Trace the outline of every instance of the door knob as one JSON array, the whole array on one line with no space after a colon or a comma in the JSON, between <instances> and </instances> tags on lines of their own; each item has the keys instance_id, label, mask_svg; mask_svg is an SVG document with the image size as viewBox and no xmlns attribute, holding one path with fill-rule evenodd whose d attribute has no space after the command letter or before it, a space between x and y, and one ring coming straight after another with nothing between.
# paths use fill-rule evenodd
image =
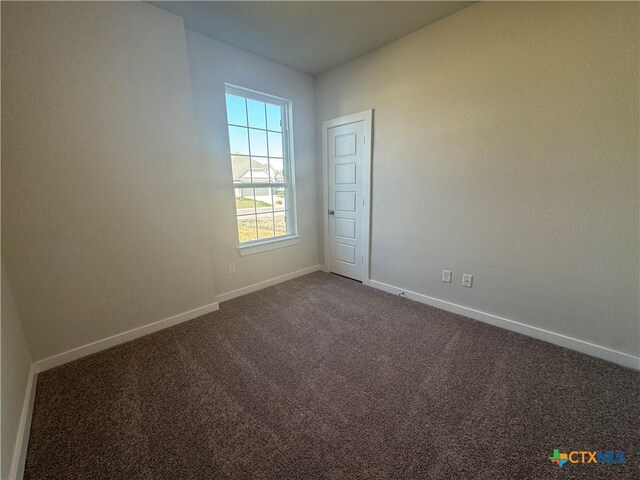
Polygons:
<instances>
[{"instance_id":1,"label":"door knob","mask_svg":"<svg viewBox=\"0 0 640 480\"><path fill-rule=\"evenodd\" d=\"M329 210L328 213L330 215L334 215L335 213L335 211L333 210Z\"/></svg>"}]
</instances>

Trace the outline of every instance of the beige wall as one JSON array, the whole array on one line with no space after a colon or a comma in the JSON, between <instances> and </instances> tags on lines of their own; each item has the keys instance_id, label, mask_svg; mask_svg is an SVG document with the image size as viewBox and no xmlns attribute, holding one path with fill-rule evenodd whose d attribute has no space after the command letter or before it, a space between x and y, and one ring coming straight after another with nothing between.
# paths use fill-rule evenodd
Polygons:
<instances>
[{"instance_id":1,"label":"beige wall","mask_svg":"<svg viewBox=\"0 0 640 480\"><path fill-rule=\"evenodd\" d=\"M640 354L639 270L639 142L639 5L635 3L480 3L316 78L316 123L338 116L374 107L373 205L372 210L372 275L373 279L634 355ZM475 275L472 290L460 287L462 272ZM453 284L440 282L442 268L454 271Z\"/></svg>"},{"instance_id":2,"label":"beige wall","mask_svg":"<svg viewBox=\"0 0 640 480\"><path fill-rule=\"evenodd\" d=\"M314 136L314 81L312 77L196 33L187 30L187 45L193 94L200 137L200 143L206 165L206 190L209 195L208 203L211 207L209 215L213 224L212 245L214 273L217 293L222 294L268 279L319 264L320 256L318 221L317 182ZM292 100L296 191L298 228L301 239L298 245L242 257L237 252L238 243L231 166L227 133L224 88L226 82ZM232 262L236 264L236 274L229 274L229 266Z\"/></svg>"},{"instance_id":3,"label":"beige wall","mask_svg":"<svg viewBox=\"0 0 640 480\"><path fill-rule=\"evenodd\" d=\"M36 360L213 302L216 295L320 263L321 236L315 140L321 120L374 107L374 131L372 277L384 282L632 354L639 354L638 251L638 4L584 3L480 3L317 78L311 77L188 31L179 18L145 3L9 3L2 3L2 146L3 256L31 351ZM224 107L224 81L293 99L298 216L301 244L245 257L238 256ZM474 274L473 290L459 285L462 272ZM454 284L440 283L442 268L454 270ZM236 262L237 274L228 274L228 263Z\"/></svg>"},{"instance_id":4,"label":"beige wall","mask_svg":"<svg viewBox=\"0 0 640 480\"><path fill-rule=\"evenodd\" d=\"M18 439L19 425L27 392L32 362L19 319L10 285L3 265L1 275L1 363L2 367L1 380L1 437L0 441L2 446L0 476L3 480L11 478L10 473Z\"/></svg>"},{"instance_id":5,"label":"beige wall","mask_svg":"<svg viewBox=\"0 0 640 480\"><path fill-rule=\"evenodd\" d=\"M2 3L2 252L26 336L36 360L214 302L209 226L203 193L205 170L197 152L184 29L182 19L145 3L73 2Z\"/></svg>"},{"instance_id":6,"label":"beige wall","mask_svg":"<svg viewBox=\"0 0 640 480\"><path fill-rule=\"evenodd\" d=\"M3 249L26 334L37 360L211 303L220 294L319 264L317 184L314 137L314 78L186 30L180 18L145 3L61 3L10 3L2 5ZM291 99L293 109L298 225L301 240L298 245L243 257L238 254L224 96L224 81ZM230 262L236 263L237 274L227 273Z\"/></svg>"}]
</instances>

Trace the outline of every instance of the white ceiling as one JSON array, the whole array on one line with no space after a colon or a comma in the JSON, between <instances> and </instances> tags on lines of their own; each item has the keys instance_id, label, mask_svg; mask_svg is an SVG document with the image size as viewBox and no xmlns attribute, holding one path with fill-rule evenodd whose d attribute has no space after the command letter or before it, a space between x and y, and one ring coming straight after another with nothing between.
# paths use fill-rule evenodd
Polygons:
<instances>
[{"instance_id":1,"label":"white ceiling","mask_svg":"<svg viewBox=\"0 0 640 480\"><path fill-rule=\"evenodd\" d=\"M313 75L328 70L410 33L468 6L475 2L435 1L412 2L402 1L303 1L297 2L209 1L205 2L179 1L153 1L152 4L183 17L187 28L228 44Z\"/></svg>"}]
</instances>

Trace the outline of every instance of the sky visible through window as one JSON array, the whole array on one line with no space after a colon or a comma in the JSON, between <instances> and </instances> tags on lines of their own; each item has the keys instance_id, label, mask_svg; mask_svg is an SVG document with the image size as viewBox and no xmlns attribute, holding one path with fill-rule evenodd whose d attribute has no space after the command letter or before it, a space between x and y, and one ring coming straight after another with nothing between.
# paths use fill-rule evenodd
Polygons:
<instances>
[{"instance_id":1,"label":"sky visible through window","mask_svg":"<svg viewBox=\"0 0 640 480\"><path fill-rule=\"evenodd\" d=\"M243 243L283 236L291 233L290 187L285 158L283 123L283 105L276 104L245 97L240 94L226 92L226 98L228 127L237 215L239 241Z\"/></svg>"}]
</instances>

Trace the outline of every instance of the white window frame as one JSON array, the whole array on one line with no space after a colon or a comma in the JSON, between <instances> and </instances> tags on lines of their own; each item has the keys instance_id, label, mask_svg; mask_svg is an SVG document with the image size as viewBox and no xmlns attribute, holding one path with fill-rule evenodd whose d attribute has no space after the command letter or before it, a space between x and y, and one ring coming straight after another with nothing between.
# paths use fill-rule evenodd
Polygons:
<instances>
[{"instance_id":1,"label":"white window frame","mask_svg":"<svg viewBox=\"0 0 640 480\"><path fill-rule=\"evenodd\" d=\"M301 238L298 233L297 222L297 209L295 181L295 168L292 126L292 104L291 100L257 91L225 82L225 112L226 110L226 93L258 101L279 105L282 109L283 161L283 167L286 178L286 186L289 196L286 200L287 205L285 212L287 229L288 233L281 236L241 243L238 236L238 221L237 210L235 211L236 225L236 236L238 243L238 252L243 256L298 244ZM246 185L252 188L273 188L273 183L252 183ZM230 123L227 118L226 125L228 137ZM231 149L229 143L229 159L231 159ZM234 191L236 186L231 178Z\"/></svg>"}]
</instances>

